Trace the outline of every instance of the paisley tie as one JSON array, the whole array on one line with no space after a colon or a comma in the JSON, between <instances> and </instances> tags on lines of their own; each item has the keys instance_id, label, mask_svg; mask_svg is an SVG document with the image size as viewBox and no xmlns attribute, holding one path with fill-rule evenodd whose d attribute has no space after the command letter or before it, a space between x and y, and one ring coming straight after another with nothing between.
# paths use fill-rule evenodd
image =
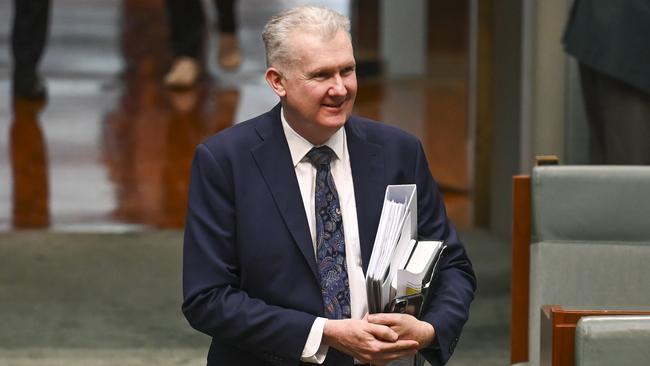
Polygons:
<instances>
[{"instance_id":1,"label":"paisley tie","mask_svg":"<svg viewBox=\"0 0 650 366\"><path fill-rule=\"evenodd\" d=\"M324 146L311 149L306 155L316 169L315 202L316 234L317 246L317 258L320 275L321 289L324 303L325 317L332 319L350 318L351 313L349 285L345 255L345 243L341 209L338 195L330 169L330 162L335 153L329 147Z\"/></svg>"}]
</instances>

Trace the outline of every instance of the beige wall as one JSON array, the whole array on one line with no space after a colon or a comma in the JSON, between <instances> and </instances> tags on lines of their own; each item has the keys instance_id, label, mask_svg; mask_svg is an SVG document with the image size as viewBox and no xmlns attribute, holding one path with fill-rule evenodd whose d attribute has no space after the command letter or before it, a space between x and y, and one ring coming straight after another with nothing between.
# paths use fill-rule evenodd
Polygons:
<instances>
[{"instance_id":1,"label":"beige wall","mask_svg":"<svg viewBox=\"0 0 650 366\"><path fill-rule=\"evenodd\" d=\"M495 0L494 5L494 43L492 51L494 125L492 143L490 226L492 230L505 235L510 235L512 202L511 177L515 174L526 174L531 172L535 156L541 154L556 154L563 161L565 154L566 88L567 58L563 51L562 38L571 0Z\"/></svg>"},{"instance_id":2,"label":"beige wall","mask_svg":"<svg viewBox=\"0 0 650 366\"><path fill-rule=\"evenodd\" d=\"M560 161L564 161L564 138L566 107L566 71L567 59L563 49L562 38L569 9L569 0L526 0L528 8L528 24L523 25L529 32L523 42L531 43L523 51L531 53L522 57L524 61L522 72L528 74L523 76L522 89L528 88L528 94L522 104L522 129L528 136L522 136L521 169L523 173L530 172L535 156L541 154L554 154L560 156Z\"/></svg>"}]
</instances>

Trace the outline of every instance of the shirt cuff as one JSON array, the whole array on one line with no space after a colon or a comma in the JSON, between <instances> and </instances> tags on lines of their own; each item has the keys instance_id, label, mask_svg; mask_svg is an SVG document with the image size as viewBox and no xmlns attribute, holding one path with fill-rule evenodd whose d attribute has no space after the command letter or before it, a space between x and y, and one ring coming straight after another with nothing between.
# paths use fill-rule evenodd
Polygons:
<instances>
[{"instance_id":1,"label":"shirt cuff","mask_svg":"<svg viewBox=\"0 0 650 366\"><path fill-rule=\"evenodd\" d=\"M301 355L301 361L310 363L321 364L323 363L328 352L329 346L322 344L322 339L326 318L317 317L312 325L312 326Z\"/></svg>"}]
</instances>

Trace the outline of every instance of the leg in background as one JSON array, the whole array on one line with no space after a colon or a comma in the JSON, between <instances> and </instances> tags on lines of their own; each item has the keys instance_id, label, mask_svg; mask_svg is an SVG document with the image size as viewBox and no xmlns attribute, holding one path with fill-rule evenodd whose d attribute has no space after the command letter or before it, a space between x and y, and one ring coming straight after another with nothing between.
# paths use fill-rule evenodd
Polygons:
<instances>
[{"instance_id":1,"label":"leg in background","mask_svg":"<svg viewBox=\"0 0 650 366\"><path fill-rule=\"evenodd\" d=\"M581 63L580 68L581 81L590 131L590 144L592 163L599 164L650 165L650 94L604 74Z\"/></svg>"},{"instance_id":2,"label":"leg in background","mask_svg":"<svg viewBox=\"0 0 650 366\"><path fill-rule=\"evenodd\" d=\"M165 84L171 87L182 88L190 87L195 84L201 72L200 60L203 52L205 36L205 20L201 0L167 0L166 3L170 29L171 46L174 57L173 65L165 77Z\"/></svg>"},{"instance_id":3,"label":"leg in background","mask_svg":"<svg viewBox=\"0 0 650 366\"><path fill-rule=\"evenodd\" d=\"M38 66L44 50L48 33L50 4L49 0L14 0L14 15L12 32L13 72L13 92L15 96L33 99L44 99L47 93L45 85L38 71Z\"/></svg>"},{"instance_id":4,"label":"leg in background","mask_svg":"<svg viewBox=\"0 0 650 366\"><path fill-rule=\"evenodd\" d=\"M217 11L217 26L219 33L219 43L217 59L220 67L227 70L232 70L238 67L241 62L241 52L237 35L237 26L235 10L235 0L214 0Z\"/></svg>"}]
</instances>

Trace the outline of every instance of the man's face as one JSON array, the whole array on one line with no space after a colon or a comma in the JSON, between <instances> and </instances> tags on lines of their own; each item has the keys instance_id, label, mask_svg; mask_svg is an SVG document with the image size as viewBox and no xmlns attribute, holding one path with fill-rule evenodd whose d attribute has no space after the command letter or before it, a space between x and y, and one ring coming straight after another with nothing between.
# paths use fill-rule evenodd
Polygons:
<instances>
[{"instance_id":1,"label":"man's face","mask_svg":"<svg viewBox=\"0 0 650 366\"><path fill-rule=\"evenodd\" d=\"M339 30L333 38L324 38L319 35L307 32L294 32L290 38L297 57L296 62L283 73L281 82L283 89L279 94L282 99L285 116L292 128L312 143L319 144L324 142L341 127L345 124L352 112L357 90L355 63L352 46L349 37L345 31Z\"/></svg>"}]
</instances>

